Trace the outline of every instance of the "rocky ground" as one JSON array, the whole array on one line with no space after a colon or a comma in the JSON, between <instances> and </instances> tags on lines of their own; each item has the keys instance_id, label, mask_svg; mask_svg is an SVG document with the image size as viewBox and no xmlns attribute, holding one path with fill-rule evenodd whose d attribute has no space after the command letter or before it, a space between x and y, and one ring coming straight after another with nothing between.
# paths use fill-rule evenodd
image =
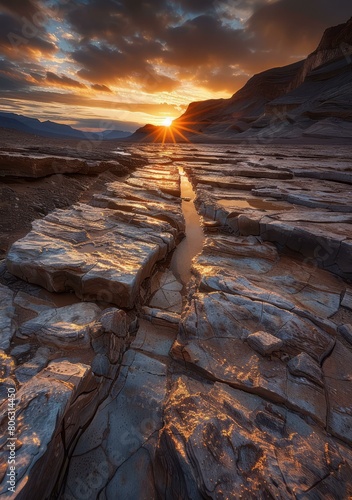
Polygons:
<instances>
[{"instance_id":1,"label":"rocky ground","mask_svg":"<svg viewBox=\"0 0 352 500\"><path fill-rule=\"evenodd\" d=\"M118 177L124 177L137 166L146 163L139 157L119 156L112 152L115 148L98 142L86 141L65 141L40 137L8 130L1 130L2 146L0 156L0 258L4 258L11 244L26 234L31 229L31 222L39 217L43 217L56 208L65 208L79 201L89 200L93 193L102 191L106 183L114 180Z\"/></svg>"},{"instance_id":2,"label":"rocky ground","mask_svg":"<svg viewBox=\"0 0 352 500\"><path fill-rule=\"evenodd\" d=\"M110 179L89 198L65 209L57 209L33 223L32 231L12 245L0 270L0 301L2 397L16 391L17 421L15 446L17 481L15 498L36 498L91 499L218 498L349 499L352 495L352 335L351 178L350 149L332 149L260 147L251 148L127 146L134 157L149 161L122 179ZM170 264L170 254L194 222L185 209L189 193L180 182L178 167L184 168L196 191L196 202L205 236L201 253L194 255L191 280L186 283ZM11 497L7 489L7 402L1 406L2 459L0 496ZM97 176L99 182L111 174L108 169Z\"/></svg>"}]
</instances>

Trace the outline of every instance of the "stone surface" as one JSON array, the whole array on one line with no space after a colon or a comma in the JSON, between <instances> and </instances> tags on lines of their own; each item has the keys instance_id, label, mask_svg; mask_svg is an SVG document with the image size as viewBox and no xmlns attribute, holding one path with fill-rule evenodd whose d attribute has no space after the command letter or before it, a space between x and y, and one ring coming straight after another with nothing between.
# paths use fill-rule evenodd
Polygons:
<instances>
[{"instance_id":1,"label":"stone surface","mask_svg":"<svg viewBox=\"0 0 352 500\"><path fill-rule=\"evenodd\" d=\"M72 290L80 297L86 300L102 300L123 307L131 308L138 299L140 287L143 281L151 275L153 267L158 261L164 259L175 246L177 238L184 228L180 205L180 200L170 195L168 187L164 188L164 182L161 178L152 184L141 177L134 176L132 186L117 182L109 185L107 193L114 204L113 209L93 207L86 204L80 204L66 210L57 210L40 220L34 222L32 231L24 238L12 246L7 257L7 266L11 273L21 278L44 287L50 291L61 292ZM179 185L179 179L174 168L170 168L173 183ZM154 203L154 207L148 210L146 201Z\"/></svg>"},{"instance_id":2,"label":"stone surface","mask_svg":"<svg viewBox=\"0 0 352 500\"><path fill-rule=\"evenodd\" d=\"M12 153L10 154L0 153L0 177L12 177L37 178L44 177L55 174L74 174L95 175L109 169L119 168L120 164L116 161L88 161L76 158L55 156L35 155L30 156L19 153Z\"/></svg>"},{"instance_id":3,"label":"stone surface","mask_svg":"<svg viewBox=\"0 0 352 500\"><path fill-rule=\"evenodd\" d=\"M30 498L34 490L39 498L188 498L348 498L352 495L351 352L345 330L352 321L349 305L350 288L343 280L317 266L319 258L329 270L349 272L350 246L349 178L350 155L342 148L339 158L325 150L269 147L194 147L187 145L181 148L137 147L151 164L133 174L128 182L113 182L89 204L54 213L36 223L21 250L21 272L30 273L33 258L40 269L38 281L49 279L66 289L83 287L85 271L102 283L104 294L83 296L91 302L80 302L71 294L55 294L13 277L0 266L0 279L6 299L2 318L14 327L7 350L0 355L1 396L4 400L10 387L19 393L19 498ZM194 182L198 207L213 223L202 253L193 261L192 280L183 287L168 268L167 254L185 230L178 194L178 165L182 163ZM127 285L120 292L111 285L113 279L123 281L123 272L131 265L130 276L138 290L127 314L113 306L112 296L126 293ZM55 251L61 266L48 271L46 253ZM297 254L318 245L317 255L307 259ZM139 266L130 263L136 258L135 249L143 249ZM150 247L157 248L158 259L150 259ZM175 294L178 299L178 314L172 310ZM2 466L0 480L5 486Z\"/></svg>"},{"instance_id":4,"label":"stone surface","mask_svg":"<svg viewBox=\"0 0 352 500\"><path fill-rule=\"evenodd\" d=\"M343 299L341 303L342 306L348 308L346 309L352 310L352 292L349 288L345 293Z\"/></svg>"},{"instance_id":5,"label":"stone surface","mask_svg":"<svg viewBox=\"0 0 352 500\"><path fill-rule=\"evenodd\" d=\"M17 381L21 384L27 382L31 379L44 368L45 368L48 363L50 354L50 348L42 347L37 350L34 357L29 361L20 365L19 367L15 369L15 374Z\"/></svg>"},{"instance_id":6,"label":"stone surface","mask_svg":"<svg viewBox=\"0 0 352 500\"><path fill-rule=\"evenodd\" d=\"M0 284L0 349L5 350L9 348L11 339L15 332L15 325L13 319L14 314L13 299L14 294L9 288Z\"/></svg>"},{"instance_id":7,"label":"stone surface","mask_svg":"<svg viewBox=\"0 0 352 500\"><path fill-rule=\"evenodd\" d=\"M263 356L270 355L272 352L277 351L281 348L283 344L282 340L281 340L274 336L266 332L260 331L248 335L247 340L248 344L256 351Z\"/></svg>"},{"instance_id":8,"label":"stone surface","mask_svg":"<svg viewBox=\"0 0 352 500\"><path fill-rule=\"evenodd\" d=\"M97 494L103 491L108 498L116 498L121 492L120 479L124 481L122 487L126 497L133 498L134 492L140 492L143 484L143 495L148 494L150 498L155 498L155 490L152 465L158 430L162 427L162 414L161 405L166 393L166 365L141 353L131 350L125 356L119 379L113 388L110 396L98 410L89 426L85 431L73 454L70 464L65 493L76 498L83 494L87 498L96 498Z\"/></svg>"},{"instance_id":9,"label":"stone surface","mask_svg":"<svg viewBox=\"0 0 352 500\"><path fill-rule=\"evenodd\" d=\"M317 429L295 413L257 397L228 387L222 384L196 380L184 376L176 378L165 407L165 424L160 434L155 467L155 477L159 496L163 498L187 498L191 499L212 498L312 498L309 491L314 488L315 498L324 498L325 482L332 482L335 488L333 492L333 498L346 498L352 493L352 485L349 478L351 470L351 454L347 451L347 461L344 446L336 442L322 429Z\"/></svg>"},{"instance_id":10,"label":"stone surface","mask_svg":"<svg viewBox=\"0 0 352 500\"><path fill-rule=\"evenodd\" d=\"M126 337L127 333L127 318L125 312L121 310L114 308L109 308L104 310L99 319L99 321L103 327L106 332L111 332L118 336L116 337L122 338Z\"/></svg>"},{"instance_id":11,"label":"stone surface","mask_svg":"<svg viewBox=\"0 0 352 500\"><path fill-rule=\"evenodd\" d=\"M37 496L44 497L51 492L60 471L61 463L65 450L61 438L61 425L70 405L83 391L88 389L93 382L91 376L89 367L78 363L74 364L63 360L52 363L33 378L16 393L17 411L16 446L16 470L17 474L16 497L21 498L27 497L25 491L36 491ZM7 460L8 451L6 448L7 401L0 408L1 436L1 457ZM0 485L1 494L5 494L8 486L4 478ZM43 461L39 460L47 453L49 460ZM77 426L83 424L82 420Z\"/></svg>"},{"instance_id":12,"label":"stone surface","mask_svg":"<svg viewBox=\"0 0 352 500\"><path fill-rule=\"evenodd\" d=\"M352 444L352 386L352 352L344 346L337 340L335 349L323 364L323 371L327 394L329 403L327 427L330 433L336 436L347 443Z\"/></svg>"},{"instance_id":13,"label":"stone surface","mask_svg":"<svg viewBox=\"0 0 352 500\"><path fill-rule=\"evenodd\" d=\"M312 357L305 353L301 353L289 361L287 366L291 374L297 377L304 377L319 385L323 387L324 385L321 367Z\"/></svg>"},{"instance_id":14,"label":"stone surface","mask_svg":"<svg viewBox=\"0 0 352 500\"><path fill-rule=\"evenodd\" d=\"M37 317L22 324L18 331L23 338L34 336L40 341L45 344L63 348L84 347L88 347L90 343L90 333L93 329L96 321L101 315L101 310L98 305L91 303L80 303L75 305L54 309L50 309L39 313Z\"/></svg>"},{"instance_id":15,"label":"stone surface","mask_svg":"<svg viewBox=\"0 0 352 500\"><path fill-rule=\"evenodd\" d=\"M345 339L349 344L352 344L352 325L350 324L343 324L345 325L341 325L338 330L339 332Z\"/></svg>"}]
</instances>

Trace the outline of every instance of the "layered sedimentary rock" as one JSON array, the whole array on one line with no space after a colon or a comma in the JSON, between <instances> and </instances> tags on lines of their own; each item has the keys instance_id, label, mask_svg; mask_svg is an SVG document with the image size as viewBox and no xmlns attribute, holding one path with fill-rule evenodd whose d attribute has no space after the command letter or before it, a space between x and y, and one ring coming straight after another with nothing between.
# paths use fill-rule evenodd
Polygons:
<instances>
[{"instance_id":1,"label":"layered sedimentary rock","mask_svg":"<svg viewBox=\"0 0 352 500\"><path fill-rule=\"evenodd\" d=\"M274 242L282 247L301 253L306 258L323 268L348 279L352 278L352 251L350 233L352 208L350 166L348 160L343 158L337 162L325 156L323 150L321 159L313 159L297 152L297 160L288 160L284 157L274 157L274 148L262 149L260 153L252 156L251 160L229 155L221 167L203 162L204 158L200 156L188 162L186 169L197 189L197 206L203 215L218 222L224 227L236 234L260 236L263 240Z\"/></svg>"},{"instance_id":2,"label":"layered sedimentary rock","mask_svg":"<svg viewBox=\"0 0 352 500\"><path fill-rule=\"evenodd\" d=\"M350 226L349 151L332 161L331 150L315 152L271 148L227 150L210 147L199 152L190 146L181 150L143 150L154 164L134 174L127 182L111 182L103 193L96 194L91 203L56 212L34 224L32 233L14 245L7 259L8 269L26 278L24 282L1 269L0 325L4 325L1 393L5 399L8 389L17 388L19 422L16 449L19 459L18 498L27 498L33 490L38 496L77 499L114 498L281 498L285 499L348 498L352 495L352 395L350 387L352 360L352 290L346 279L351 272L349 249L344 258L332 253L336 241L348 242ZM206 237L202 252L193 260L193 279L184 287L164 259L185 228L180 206L177 166L184 167L193 183ZM82 303L73 293L58 295L26 281L75 290L81 297L86 276L75 266L94 265L98 285L105 279L104 291L116 292L116 282L123 282L127 266L131 264L129 285L121 294L86 294ZM123 300L126 307L137 307L127 313L111 304ZM1 407L1 426L6 434L6 405ZM1 494L6 494L6 467L2 468ZM304 253L311 243L320 247L308 257ZM285 238L288 225L297 237ZM275 224L275 231L260 231L265 226ZM69 274L58 281L62 269ZM159 248L151 255L149 248Z\"/></svg>"},{"instance_id":3,"label":"layered sedimentary rock","mask_svg":"<svg viewBox=\"0 0 352 500\"><path fill-rule=\"evenodd\" d=\"M43 219L33 223L33 230L24 238L13 245L7 256L7 268L15 275L23 279L42 286L50 291L61 292L72 290L80 297L86 300L104 300L122 307L132 308L138 298L142 282L149 277L155 264L166 257L175 246L183 227L179 198L173 197L170 192L179 193L178 173L173 170L167 179L159 179L156 185L143 177L134 177L125 184L117 183L110 184L107 195L97 198L96 203L100 207L83 204L77 205L67 210L56 210ZM113 208L98 208L105 205Z\"/></svg>"},{"instance_id":4,"label":"layered sedimentary rock","mask_svg":"<svg viewBox=\"0 0 352 500\"><path fill-rule=\"evenodd\" d=\"M92 161L69 157L37 155L29 156L26 152L25 154L15 153L2 153L0 156L0 177L8 178L28 178L32 179L44 177L56 174L71 174L96 175L107 170L122 170L119 162L114 160L102 161Z\"/></svg>"},{"instance_id":5,"label":"layered sedimentary rock","mask_svg":"<svg viewBox=\"0 0 352 500\"><path fill-rule=\"evenodd\" d=\"M327 267L348 279L352 270L349 250L340 260L334 250L334 241L348 241L351 224L349 212L350 195L347 158L332 162L326 151L318 161L310 158L308 152L289 161L272 148L258 153L252 150L247 155L234 152L221 153L215 165L216 154L197 152L183 155L182 160L197 192L197 205L205 218L204 223L208 235L201 254L194 261L195 280L182 314L179 332L170 354L184 369L171 374L171 389L165 402L164 425L160 432L154 467L158 496L165 498L326 498L348 498L352 495L351 467L352 421L350 384L352 343L350 287L344 280L318 266ZM310 244L320 248L307 259L290 250L283 221L291 223L293 248L304 254ZM260 230L263 223L271 224L280 220L274 238ZM306 235L302 235L301 223L305 224Z\"/></svg>"},{"instance_id":6,"label":"layered sedimentary rock","mask_svg":"<svg viewBox=\"0 0 352 500\"><path fill-rule=\"evenodd\" d=\"M352 493L351 474L351 450L332 438L323 430L308 422L298 414L255 395L231 388L224 384L203 382L183 376L174 381L165 410L165 425L160 436L155 475L159 496L166 499L181 498L197 499L206 498L250 499L263 498L349 498Z\"/></svg>"},{"instance_id":7,"label":"layered sedimentary rock","mask_svg":"<svg viewBox=\"0 0 352 500\"><path fill-rule=\"evenodd\" d=\"M7 350L8 354L1 350L1 398L3 402L0 408L1 452L2 463L0 483L0 496L9 497L7 469L9 445L13 446L16 468L16 498L27 498L34 490L39 498L47 497L55 490L56 482L62 480L61 476L69 451L108 392L112 381L116 378L129 333L129 327L125 312L115 308L103 310L95 303L80 303L59 307L47 299L40 288L32 287L26 291L26 284L12 280L11 288L2 284L2 290L7 290L11 301L15 326ZM15 394L16 428L13 438L8 434L8 394ZM3 308L0 313L0 322L6 321L7 311Z\"/></svg>"},{"instance_id":8,"label":"layered sedimentary rock","mask_svg":"<svg viewBox=\"0 0 352 500\"><path fill-rule=\"evenodd\" d=\"M216 498L220 495L226 498L255 498L267 496L286 498L319 498L327 494L334 498L348 498L352 491L351 472L352 417L349 384L351 373L351 350L338 333L339 317L343 309L341 301L348 287L330 274L298 261L279 256L273 246L248 238L213 236L208 238L204 250L195 263L195 271L199 277L199 292L193 296L184 312L180 331L171 354L197 376L173 376L173 384L165 410L165 424L160 434L156 465L157 488L164 498Z\"/></svg>"}]
</instances>

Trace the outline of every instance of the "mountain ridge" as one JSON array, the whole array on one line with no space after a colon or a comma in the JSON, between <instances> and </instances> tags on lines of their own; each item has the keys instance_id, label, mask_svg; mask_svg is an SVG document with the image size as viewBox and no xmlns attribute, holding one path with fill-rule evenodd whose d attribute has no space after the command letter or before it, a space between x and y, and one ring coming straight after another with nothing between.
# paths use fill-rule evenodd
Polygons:
<instances>
[{"instance_id":1,"label":"mountain ridge","mask_svg":"<svg viewBox=\"0 0 352 500\"><path fill-rule=\"evenodd\" d=\"M137 130L128 140L135 141L195 142L240 141L272 141L277 139L296 140L312 137L319 137L323 139L352 138L352 17L345 23L326 29L316 49L303 60L286 66L268 69L251 77L245 85L228 99L214 99L190 103L183 115L174 120L170 131L164 127L155 127L148 125Z\"/></svg>"},{"instance_id":2,"label":"mountain ridge","mask_svg":"<svg viewBox=\"0 0 352 500\"><path fill-rule=\"evenodd\" d=\"M99 140L124 139L130 136L130 132L115 130L103 130L105 131L95 133L82 131L65 124L61 124L48 120L42 122L35 118L31 118L26 116L13 113L0 112L0 127L49 138L77 139L86 140Z\"/></svg>"}]
</instances>

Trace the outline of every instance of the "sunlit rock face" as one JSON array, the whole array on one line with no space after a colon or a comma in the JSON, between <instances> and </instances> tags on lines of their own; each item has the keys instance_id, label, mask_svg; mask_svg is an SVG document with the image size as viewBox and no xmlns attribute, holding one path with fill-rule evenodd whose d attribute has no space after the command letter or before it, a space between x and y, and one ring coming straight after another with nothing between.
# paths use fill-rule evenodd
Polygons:
<instances>
[{"instance_id":1,"label":"sunlit rock face","mask_svg":"<svg viewBox=\"0 0 352 500\"><path fill-rule=\"evenodd\" d=\"M180 208L180 200L169 193L179 194L179 183L178 176L173 168L166 179L161 177L157 182L145 179L145 171L139 178L136 174L127 184L114 183L110 185L107 194L97 198L94 204L112 207L104 208L83 204L77 205L67 210L56 210L43 219L34 222L32 231L24 238L13 245L7 257L7 267L11 273L25 280L42 286L50 291L61 292L72 290L81 298L88 300L104 300L122 307L132 308L139 296L141 283L150 276L155 263L165 258L169 252L175 248L176 242L183 230L183 221Z\"/></svg>"},{"instance_id":2,"label":"sunlit rock face","mask_svg":"<svg viewBox=\"0 0 352 500\"><path fill-rule=\"evenodd\" d=\"M224 384L204 382L183 376L174 381L165 409L165 424L160 436L157 453L155 476L159 495L165 499L182 498L192 499L211 498L245 499L268 498L322 498L327 495L333 498L347 498L352 494L351 475L351 450L328 435L325 430L309 423L298 414L255 395L231 388Z\"/></svg>"},{"instance_id":3,"label":"sunlit rock face","mask_svg":"<svg viewBox=\"0 0 352 500\"><path fill-rule=\"evenodd\" d=\"M92 417L100 403L105 399L118 372L129 334L129 327L125 311L113 307L103 310L95 303L79 303L58 307L51 301L57 299L55 295L46 294L39 287L26 285L5 273L5 277L10 282L12 289L2 284L1 289L11 299L10 303L14 324L9 355L0 351L1 385L0 428L1 432L0 449L1 461L6 465L8 457L7 438L8 413L7 396L15 391L16 423L15 443L16 451L16 498L28 498L33 490L40 499L50 496L56 487L70 448ZM3 466L0 476L0 494L7 495L8 487L6 470ZM6 321L8 310L4 307L0 311L0 323ZM8 333L3 329L2 334Z\"/></svg>"},{"instance_id":4,"label":"sunlit rock face","mask_svg":"<svg viewBox=\"0 0 352 500\"><path fill-rule=\"evenodd\" d=\"M306 259L346 279L351 279L352 275L351 247L350 230L352 207L351 185L352 181L347 148L338 159L332 158L330 148L321 148L316 158L310 158L310 152L300 153L299 148L295 148L295 159L275 154L273 146L260 149L256 148L251 159L240 154L236 157L224 156L222 165L198 164L205 159L200 156L188 160L187 171L197 189L197 207L204 216L217 221L224 227L233 232L247 237L253 235L304 255Z\"/></svg>"},{"instance_id":5,"label":"sunlit rock face","mask_svg":"<svg viewBox=\"0 0 352 500\"><path fill-rule=\"evenodd\" d=\"M0 177L9 178L13 177L18 178L30 178L34 179L49 176L55 174L71 174L96 175L107 170L114 169L117 171L122 170L119 162L114 160L102 161L92 161L68 157L37 155L30 156L27 154L12 153L10 154L0 153Z\"/></svg>"},{"instance_id":6,"label":"sunlit rock face","mask_svg":"<svg viewBox=\"0 0 352 500\"><path fill-rule=\"evenodd\" d=\"M165 425L160 433L155 465L155 475L159 495L163 492L164 498L239 498L280 497L289 498L316 498L327 494L343 498L352 494L350 476L352 469L351 435L352 419L350 408L352 397L348 381L352 375L351 349L338 331L341 319L350 313L342 306L342 297L348 296L349 288L344 282L330 274L299 260L279 255L275 247L252 237L214 236L207 237L202 254L194 261L194 270L198 278L199 292L192 295L183 313L179 334L170 353L192 376L173 376L173 385L165 406Z\"/></svg>"},{"instance_id":7,"label":"sunlit rock face","mask_svg":"<svg viewBox=\"0 0 352 500\"><path fill-rule=\"evenodd\" d=\"M307 153L288 158L271 148L259 151L224 153L222 148L214 147L213 153L203 154L203 149L175 157L181 158L197 192L197 205L205 218L204 225L208 230L202 253L194 260L193 267L197 285L192 288L182 314L179 332L170 354L183 368L182 375L175 373L171 376L172 386L165 404L164 426L160 432L154 470L158 494L164 498L292 498L349 497L352 491L351 412L351 396L348 382L351 378L350 320L351 316L350 286L336 274L348 278L352 270L348 252L341 256L342 242L348 244L351 220L348 156L334 160L328 151L320 151L321 158L311 159ZM276 232L266 229L277 222ZM222 234L213 233L220 226Z\"/></svg>"}]
</instances>

